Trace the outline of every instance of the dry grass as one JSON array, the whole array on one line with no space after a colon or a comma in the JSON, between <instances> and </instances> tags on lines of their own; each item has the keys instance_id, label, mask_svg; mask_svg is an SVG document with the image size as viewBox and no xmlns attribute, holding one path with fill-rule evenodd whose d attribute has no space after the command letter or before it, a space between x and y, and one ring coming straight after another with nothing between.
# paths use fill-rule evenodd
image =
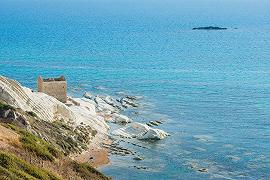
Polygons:
<instances>
[{"instance_id":1,"label":"dry grass","mask_svg":"<svg viewBox=\"0 0 270 180\"><path fill-rule=\"evenodd\" d=\"M45 159L33 150L26 148L21 141L22 137L26 136L26 137L31 139L30 143L35 143L43 141L37 137L13 125L8 125L9 129L0 125L0 156L2 153L2 160L0 157L0 175L0 179L12 179L10 180L22 179L74 179L78 180L83 179L87 180L90 179L98 180L105 179L109 179L89 165L75 162L68 157L64 156L56 156L53 161L51 161L45 158ZM35 168L30 171L39 172L34 176L26 172L25 171L25 166L27 171L32 168ZM4 165L7 157L11 162L11 163L8 167ZM47 178L35 177L35 176L39 176L39 174ZM45 174L48 173L52 175L49 177ZM29 144L28 140L25 141ZM3 124L6 126L8 124ZM28 166L31 164L33 166Z\"/></svg>"},{"instance_id":2,"label":"dry grass","mask_svg":"<svg viewBox=\"0 0 270 180\"><path fill-rule=\"evenodd\" d=\"M1 151L0 152L0 173L2 174L2 178L19 179L49 179L56 180L60 179L60 178L48 171L44 169L39 168L30 164L22 159L13 154Z\"/></svg>"},{"instance_id":3,"label":"dry grass","mask_svg":"<svg viewBox=\"0 0 270 180\"><path fill-rule=\"evenodd\" d=\"M78 147L86 146L89 142L96 132L92 131L91 128L80 127L75 130L61 122L52 123L36 120L36 115L31 112L24 112L19 109L15 109L10 106L0 102L0 110L6 110L11 109L26 116L33 127L37 130L44 130L38 133L43 133L53 140L52 142L48 142L30 133L18 125L4 123L0 124L0 179L8 179L12 180L23 179L73 179L79 180L81 179L108 180L108 178L88 164L81 164L74 161L60 152L55 146L59 147L63 146L62 150L66 150L67 153L72 152L79 152L83 149L75 149ZM73 136L72 142L69 138L71 132ZM6 122L4 119L0 121ZM61 127L62 131L58 131Z\"/></svg>"},{"instance_id":4,"label":"dry grass","mask_svg":"<svg viewBox=\"0 0 270 180\"><path fill-rule=\"evenodd\" d=\"M29 151L33 152L38 156L44 160L48 160L53 161L53 160L61 155L60 151L59 151L51 145L45 141L22 129L15 126L11 124L8 124L7 127L11 129L17 133L20 134L20 142L22 143L22 147L23 147Z\"/></svg>"},{"instance_id":5,"label":"dry grass","mask_svg":"<svg viewBox=\"0 0 270 180\"><path fill-rule=\"evenodd\" d=\"M5 147L12 146L19 147L17 148L21 147L21 144L19 139L20 137L20 135L15 132L0 125L0 147Z\"/></svg>"}]
</instances>

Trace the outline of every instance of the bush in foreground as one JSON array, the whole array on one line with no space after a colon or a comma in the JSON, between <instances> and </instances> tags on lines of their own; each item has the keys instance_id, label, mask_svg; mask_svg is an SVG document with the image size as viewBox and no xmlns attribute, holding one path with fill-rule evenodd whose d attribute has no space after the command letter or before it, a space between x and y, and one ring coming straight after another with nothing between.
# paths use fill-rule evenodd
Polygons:
<instances>
[{"instance_id":1,"label":"bush in foreground","mask_svg":"<svg viewBox=\"0 0 270 180\"><path fill-rule=\"evenodd\" d=\"M13 154L0 151L0 179L10 179L14 180L19 179L45 179L56 180L60 179L52 173L40 168L33 166L25 161L14 155Z\"/></svg>"},{"instance_id":2,"label":"bush in foreground","mask_svg":"<svg viewBox=\"0 0 270 180\"><path fill-rule=\"evenodd\" d=\"M44 160L48 160L53 161L53 160L61 155L61 152L45 141L30 133L13 125L9 124L8 127L16 132L21 135L20 140L22 144L23 147L28 150L35 153L36 155Z\"/></svg>"},{"instance_id":3,"label":"bush in foreground","mask_svg":"<svg viewBox=\"0 0 270 180\"><path fill-rule=\"evenodd\" d=\"M74 161L72 165L73 166L73 170L79 174L83 179L92 179L94 178L90 178L94 175L98 176L100 179L109 180L111 179L105 176L101 173L88 164L84 163L81 163L81 164Z\"/></svg>"}]
</instances>

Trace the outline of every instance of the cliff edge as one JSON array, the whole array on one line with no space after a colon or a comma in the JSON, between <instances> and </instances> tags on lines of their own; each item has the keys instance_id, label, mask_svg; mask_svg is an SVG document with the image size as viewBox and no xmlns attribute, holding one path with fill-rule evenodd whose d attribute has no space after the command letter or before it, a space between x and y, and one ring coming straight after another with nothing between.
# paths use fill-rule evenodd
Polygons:
<instances>
[{"instance_id":1,"label":"cliff edge","mask_svg":"<svg viewBox=\"0 0 270 180\"><path fill-rule=\"evenodd\" d=\"M75 99L70 98L68 104L62 103L56 99L43 93L35 92L28 88L24 87L16 81L2 76L0 76L0 139L1 143L0 148L0 178L11 179L68 179L72 178L79 179L109 179L101 173L94 169L85 159L79 162L75 160L76 154L80 154L92 148L97 149L101 149L102 142L108 140L108 126L102 116L98 115L92 103L86 102L77 103ZM104 156L107 156L105 152Z\"/></svg>"}]
</instances>

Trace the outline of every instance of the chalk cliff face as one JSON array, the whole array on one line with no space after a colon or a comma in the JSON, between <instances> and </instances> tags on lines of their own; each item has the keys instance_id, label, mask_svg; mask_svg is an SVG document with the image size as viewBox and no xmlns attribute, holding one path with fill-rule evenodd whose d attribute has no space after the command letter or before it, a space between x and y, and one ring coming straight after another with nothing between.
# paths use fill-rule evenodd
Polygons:
<instances>
[{"instance_id":1,"label":"chalk cliff face","mask_svg":"<svg viewBox=\"0 0 270 180\"><path fill-rule=\"evenodd\" d=\"M20 108L24 111L34 112L41 120L52 122L58 120L64 121L74 125L74 127L81 125L89 125L92 129L97 131L101 138L103 135L107 136L108 134L109 127L106 123L104 117L107 121L122 124L130 123L133 121L126 116L119 114L123 108L134 107L139 107L136 103L137 97L130 97L128 96L117 101L111 97L107 96L90 96L89 94L83 98L69 98L68 105L62 103L55 98L39 92L34 92L30 89L22 86L16 81L0 76L0 100L16 108ZM153 139L158 140L166 138L169 134L159 129L152 128L148 125L139 123L133 123L126 127L113 131L113 135L132 137L139 139Z\"/></svg>"},{"instance_id":2,"label":"chalk cliff face","mask_svg":"<svg viewBox=\"0 0 270 180\"><path fill-rule=\"evenodd\" d=\"M29 111L33 112L41 119L45 121L52 122L56 120L63 120L75 125L79 125L81 123L92 126L90 127L98 132L106 134L108 130L108 126L105 122L103 118L97 114L93 105L89 102L78 99L80 105L71 104L69 107L56 99L43 93L37 92L32 92L32 90L28 88L21 86L17 81L6 78L7 77L0 76L0 100L16 108L20 108L24 111Z\"/></svg>"}]
</instances>

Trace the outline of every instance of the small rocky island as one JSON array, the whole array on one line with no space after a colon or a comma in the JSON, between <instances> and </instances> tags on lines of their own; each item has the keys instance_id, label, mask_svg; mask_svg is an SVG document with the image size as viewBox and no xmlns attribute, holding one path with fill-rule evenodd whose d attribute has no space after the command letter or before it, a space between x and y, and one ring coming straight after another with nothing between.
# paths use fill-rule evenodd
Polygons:
<instances>
[{"instance_id":1,"label":"small rocky island","mask_svg":"<svg viewBox=\"0 0 270 180\"><path fill-rule=\"evenodd\" d=\"M229 28L218 27L212 26L209 26L205 27L198 27L191 29L194 30L226 30Z\"/></svg>"}]
</instances>

